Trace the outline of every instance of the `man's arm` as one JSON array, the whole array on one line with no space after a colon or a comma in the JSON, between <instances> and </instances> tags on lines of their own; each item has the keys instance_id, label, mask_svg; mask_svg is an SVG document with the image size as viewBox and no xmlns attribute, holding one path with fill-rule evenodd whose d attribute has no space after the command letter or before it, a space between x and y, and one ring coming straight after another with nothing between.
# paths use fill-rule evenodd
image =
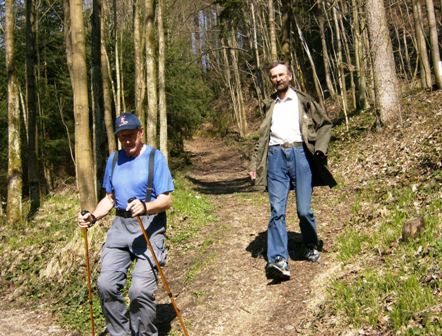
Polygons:
<instances>
[{"instance_id":1,"label":"man's arm","mask_svg":"<svg viewBox=\"0 0 442 336\"><path fill-rule=\"evenodd\" d=\"M165 193L161 194L153 201L144 203L140 200L136 199L129 203L125 211L132 211L132 215L133 217L145 214L145 213L150 215L160 213L170 208L172 204L172 196L170 192Z\"/></svg>"},{"instance_id":2,"label":"man's arm","mask_svg":"<svg viewBox=\"0 0 442 336\"><path fill-rule=\"evenodd\" d=\"M89 212L83 215L82 216L81 211L78 215L78 225L81 227L89 227L94 224L96 220L100 219L107 215L114 205L114 197L112 193L107 193L104 198L100 200L93 212Z\"/></svg>"}]
</instances>

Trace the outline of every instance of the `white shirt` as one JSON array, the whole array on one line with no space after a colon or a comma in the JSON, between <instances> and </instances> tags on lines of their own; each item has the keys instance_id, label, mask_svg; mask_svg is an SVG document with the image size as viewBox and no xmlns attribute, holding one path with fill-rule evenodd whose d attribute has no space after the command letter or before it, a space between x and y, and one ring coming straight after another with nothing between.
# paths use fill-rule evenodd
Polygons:
<instances>
[{"instance_id":1,"label":"white shirt","mask_svg":"<svg viewBox=\"0 0 442 336\"><path fill-rule=\"evenodd\" d=\"M272 120L269 145L280 145L284 143L301 142L303 141L300 129L299 114L299 101L296 92L289 87L286 96L282 101L278 96L276 99L272 117Z\"/></svg>"}]
</instances>

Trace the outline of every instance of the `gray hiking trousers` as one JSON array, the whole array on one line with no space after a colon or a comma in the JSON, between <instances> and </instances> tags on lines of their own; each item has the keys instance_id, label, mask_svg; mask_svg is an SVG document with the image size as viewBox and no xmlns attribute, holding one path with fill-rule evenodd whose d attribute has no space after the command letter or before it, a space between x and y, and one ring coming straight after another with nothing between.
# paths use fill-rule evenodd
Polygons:
<instances>
[{"instance_id":1,"label":"gray hiking trousers","mask_svg":"<svg viewBox=\"0 0 442 336\"><path fill-rule=\"evenodd\" d=\"M106 321L106 329L111 336L158 336L157 327L153 323L156 315L155 296L158 281L156 267L136 218L115 217L110 230L108 231L106 241L102 249L101 262L101 271L97 283L102 308ZM166 225L166 215L162 214L141 217L160 265L165 265L166 253L164 243ZM132 273L131 284L128 293L130 301L129 307L126 306L125 299L121 293L127 278L128 270L133 260L137 260Z\"/></svg>"}]
</instances>

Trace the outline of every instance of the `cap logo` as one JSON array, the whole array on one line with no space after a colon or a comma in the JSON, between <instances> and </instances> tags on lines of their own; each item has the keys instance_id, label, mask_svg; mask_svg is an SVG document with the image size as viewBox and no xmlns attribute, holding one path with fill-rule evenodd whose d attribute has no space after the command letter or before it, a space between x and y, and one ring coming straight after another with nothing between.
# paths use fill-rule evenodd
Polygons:
<instances>
[{"instance_id":1,"label":"cap logo","mask_svg":"<svg viewBox=\"0 0 442 336\"><path fill-rule=\"evenodd\" d=\"M119 124L118 128L119 127L120 127L124 125L126 125L129 123L127 122L129 121L125 120L125 116L121 116Z\"/></svg>"}]
</instances>

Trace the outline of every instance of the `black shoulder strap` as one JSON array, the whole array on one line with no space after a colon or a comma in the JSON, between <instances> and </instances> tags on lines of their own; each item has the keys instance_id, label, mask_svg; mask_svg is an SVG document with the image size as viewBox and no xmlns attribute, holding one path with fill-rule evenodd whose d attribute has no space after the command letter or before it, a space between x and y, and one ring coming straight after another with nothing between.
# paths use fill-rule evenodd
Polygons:
<instances>
[{"instance_id":1,"label":"black shoulder strap","mask_svg":"<svg viewBox=\"0 0 442 336\"><path fill-rule=\"evenodd\" d=\"M146 202L150 202L152 192L153 188L154 167L154 158L156 150L153 146L149 155L149 159L148 168L149 169L148 174L147 190L146 195Z\"/></svg>"}]
</instances>

